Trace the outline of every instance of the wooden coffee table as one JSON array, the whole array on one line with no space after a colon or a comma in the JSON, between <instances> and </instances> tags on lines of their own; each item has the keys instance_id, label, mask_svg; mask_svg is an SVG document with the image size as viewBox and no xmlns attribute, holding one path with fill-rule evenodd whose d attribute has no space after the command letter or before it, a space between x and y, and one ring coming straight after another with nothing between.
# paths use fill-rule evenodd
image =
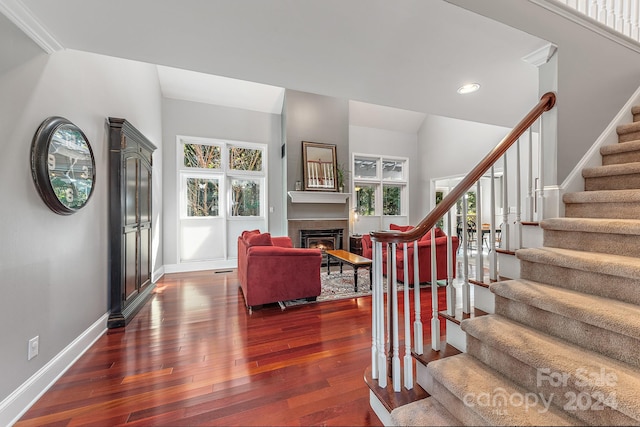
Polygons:
<instances>
[{"instance_id":1,"label":"wooden coffee table","mask_svg":"<svg viewBox=\"0 0 640 427\"><path fill-rule=\"evenodd\" d=\"M369 267L370 285L371 290L372 270L371 272L372 260L343 250L327 250L326 253L328 257L327 262L327 274L330 274L331 258L334 258L340 262L340 273L342 273L343 267L343 263L350 265L354 270L354 292L357 292L358 267Z\"/></svg>"}]
</instances>

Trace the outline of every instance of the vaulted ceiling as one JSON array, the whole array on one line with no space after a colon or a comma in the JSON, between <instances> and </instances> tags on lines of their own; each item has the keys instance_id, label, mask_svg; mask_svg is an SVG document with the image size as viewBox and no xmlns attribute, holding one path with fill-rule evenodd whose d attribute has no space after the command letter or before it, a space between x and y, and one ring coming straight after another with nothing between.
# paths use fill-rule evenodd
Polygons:
<instances>
[{"instance_id":1,"label":"vaulted ceiling","mask_svg":"<svg viewBox=\"0 0 640 427\"><path fill-rule=\"evenodd\" d=\"M434 114L510 127L520 119L538 99L537 69L521 58L545 45L545 41L440 0L138 0L0 0L0 5L28 16L27 22L63 48L81 50L280 87L342 98L428 114ZM457 95L456 88L469 81L482 84L480 91L467 96Z\"/></svg>"}]
</instances>

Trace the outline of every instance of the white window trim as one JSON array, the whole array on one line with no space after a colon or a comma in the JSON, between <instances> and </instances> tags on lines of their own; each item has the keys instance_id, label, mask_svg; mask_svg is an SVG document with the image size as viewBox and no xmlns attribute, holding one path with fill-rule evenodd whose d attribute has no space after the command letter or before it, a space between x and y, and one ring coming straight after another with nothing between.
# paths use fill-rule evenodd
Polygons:
<instances>
[{"instance_id":1,"label":"white window trim","mask_svg":"<svg viewBox=\"0 0 640 427\"><path fill-rule=\"evenodd\" d=\"M352 173L351 192L353 193L351 211L357 208L357 200L355 188L358 184L363 185L375 185L376 188L375 193L376 202L375 207L375 214L368 217L378 217L382 219L384 217L408 217L409 211L408 205L409 185L409 158L396 156L380 155L369 153L357 153L353 152L351 158L351 169L355 171L355 162L356 158L365 158L377 161L376 173L376 177L355 178L355 173ZM401 211L399 215L383 215L383 185L391 185L401 187ZM400 180L383 179L382 162L385 160L403 162L403 175L404 179Z\"/></svg>"}]
</instances>

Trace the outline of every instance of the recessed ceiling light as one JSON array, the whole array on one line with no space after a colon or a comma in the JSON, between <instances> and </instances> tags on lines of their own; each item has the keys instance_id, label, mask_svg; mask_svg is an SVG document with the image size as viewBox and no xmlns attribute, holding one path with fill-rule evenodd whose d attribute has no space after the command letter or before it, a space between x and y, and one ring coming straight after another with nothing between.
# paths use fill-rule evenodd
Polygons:
<instances>
[{"instance_id":1,"label":"recessed ceiling light","mask_svg":"<svg viewBox=\"0 0 640 427\"><path fill-rule=\"evenodd\" d=\"M476 91L480 89L480 84L476 83L469 83L471 84L466 84L457 89L458 94L466 94L471 93Z\"/></svg>"}]
</instances>

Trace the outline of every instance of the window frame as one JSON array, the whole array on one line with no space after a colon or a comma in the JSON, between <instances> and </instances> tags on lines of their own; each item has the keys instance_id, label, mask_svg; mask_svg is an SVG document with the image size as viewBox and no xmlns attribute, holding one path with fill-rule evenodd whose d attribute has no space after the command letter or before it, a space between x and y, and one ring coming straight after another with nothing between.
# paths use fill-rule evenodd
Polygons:
<instances>
[{"instance_id":1,"label":"window frame","mask_svg":"<svg viewBox=\"0 0 640 427\"><path fill-rule=\"evenodd\" d=\"M356 168L356 160L364 159L376 161L376 177L356 177L355 171L352 175L353 211L357 210L357 202L356 189L359 185L374 186L375 190L374 195L375 215L363 215L370 217L408 217L408 205L409 183L408 179L409 173L409 158L405 157L382 155L367 153L352 153L351 166L354 172ZM396 215L385 215L383 212L383 199L384 195L383 188L386 186L400 187L400 213ZM384 178L384 172L382 168L385 161L401 162L403 164L402 169L402 179L394 179Z\"/></svg>"}]
</instances>

